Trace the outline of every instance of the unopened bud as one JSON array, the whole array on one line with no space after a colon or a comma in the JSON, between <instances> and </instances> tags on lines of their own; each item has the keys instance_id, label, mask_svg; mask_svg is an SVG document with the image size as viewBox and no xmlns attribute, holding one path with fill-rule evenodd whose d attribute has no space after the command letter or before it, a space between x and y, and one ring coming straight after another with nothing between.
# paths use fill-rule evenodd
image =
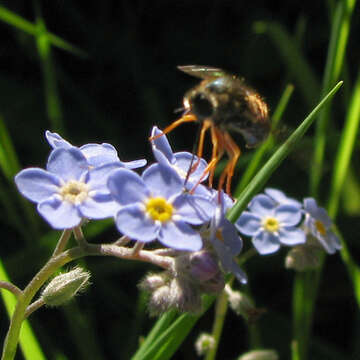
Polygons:
<instances>
[{"instance_id":1,"label":"unopened bud","mask_svg":"<svg viewBox=\"0 0 360 360\"><path fill-rule=\"evenodd\" d=\"M190 261L191 267L190 272L191 276L200 282L207 281L214 277L220 270L217 262L211 253L207 251L198 251L200 252L195 252L190 255Z\"/></svg>"},{"instance_id":2,"label":"unopened bud","mask_svg":"<svg viewBox=\"0 0 360 360\"><path fill-rule=\"evenodd\" d=\"M77 267L70 271L59 275L52 279L42 292L41 297L45 304L49 306L59 306L64 304L70 300L75 296L81 291L85 289L89 284L90 272L85 271L81 268Z\"/></svg>"},{"instance_id":3,"label":"unopened bud","mask_svg":"<svg viewBox=\"0 0 360 360\"><path fill-rule=\"evenodd\" d=\"M251 351L244 354L239 357L238 360L278 360L279 358L277 353L273 350L253 350L255 351Z\"/></svg>"},{"instance_id":4,"label":"unopened bud","mask_svg":"<svg viewBox=\"0 0 360 360\"><path fill-rule=\"evenodd\" d=\"M318 268L320 262L319 257L321 250L319 247L312 245L304 244L306 245L300 245L293 248L289 251L285 259L285 267L288 269L293 269L299 271L312 270Z\"/></svg>"},{"instance_id":5,"label":"unopened bud","mask_svg":"<svg viewBox=\"0 0 360 360\"><path fill-rule=\"evenodd\" d=\"M214 348L215 344L215 340L213 336L209 334L205 333L202 333L198 338L195 344L195 348L198 355L201 356L205 355L210 350Z\"/></svg>"},{"instance_id":6,"label":"unopened bud","mask_svg":"<svg viewBox=\"0 0 360 360\"><path fill-rule=\"evenodd\" d=\"M260 309L256 308L252 300L245 294L239 291L233 291L229 285L225 285L225 290L228 296L229 304L233 311L234 311L239 315L243 316L248 322L252 323L256 321L265 311L264 309Z\"/></svg>"},{"instance_id":7,"label":"unopened bud","mask_svg":"<svg viewBox=\"0 0 360 360\"><path fill-rule=\"evenodd\" d=\"M147 275L146 276L139 284L140 289L144 290L145 291L153 291L163 286L169 281L168 277L169 277L167 273L165 272L161 272L163 273L151 273Z\"/></svg>"}]
</instances>

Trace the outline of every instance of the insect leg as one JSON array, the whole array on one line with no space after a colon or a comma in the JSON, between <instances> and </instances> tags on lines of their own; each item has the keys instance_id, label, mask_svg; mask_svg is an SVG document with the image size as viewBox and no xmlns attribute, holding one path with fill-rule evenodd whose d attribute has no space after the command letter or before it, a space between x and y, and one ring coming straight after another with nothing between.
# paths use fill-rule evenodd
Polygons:
<instances>
[{"instance_id":1,"label":"insect leg","mask_svg":"<svg viewBox=\"0 0 360 360\"><path fill-rule=\"evenodd\" d=\"M162 136L163 135L168 133L183 123L188 122L193 122L197 121L197 119L195 115L191 114L187 114L185 115L184 115L179 119L175 121L163 130L162 133L155 136L150 137L149 140L151 141L156 139Z\"/></svg>"}]
</instances>

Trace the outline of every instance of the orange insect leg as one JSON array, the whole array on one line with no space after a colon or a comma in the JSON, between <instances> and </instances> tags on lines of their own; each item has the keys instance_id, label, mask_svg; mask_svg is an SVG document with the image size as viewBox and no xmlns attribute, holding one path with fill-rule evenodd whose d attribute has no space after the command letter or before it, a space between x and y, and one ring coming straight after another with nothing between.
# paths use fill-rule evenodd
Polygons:
<instances>
[{"instance_id":1,"label":"orange insect leg","mask_svg":"<svg viewBox=\"0 0 360 360\"><path fill-rule=\"evenodd\" d=\"M155 140L163 135L168 133L183 123L188 122L193 122L197 121L197 119L195 115L191 114L188 114L181 117L181 118L175 121L163 130L162 133L155 136L149 137L149 139L150 141Z\"/></svg>"},{"instance_id":2,"label":"orange insect leg","mask_svg":"<svg viewBox=\"0 0 360 360\"><path fill-rule=\"evenodd\" d=\"M229 161L222 173L219 180L219 189L221 189L226 179L226 193L231 196L231 181L234 174L235 167L239 157L240 157L241 153L240 149L231 137L226 131L223 136L224 136L224 146L227 153L229 157Z\"/></svg>"}]
</instances>

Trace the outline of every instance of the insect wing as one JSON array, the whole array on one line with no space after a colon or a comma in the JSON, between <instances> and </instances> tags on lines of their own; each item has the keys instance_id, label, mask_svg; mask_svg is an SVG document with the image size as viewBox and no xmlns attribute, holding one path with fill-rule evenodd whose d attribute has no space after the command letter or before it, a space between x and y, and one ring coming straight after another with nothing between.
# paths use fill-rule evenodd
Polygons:
<instances>
[{"instance_id":1,"label":"insect wing","mask_svg":"<svg viewBox=\"0 0 360 360\"><path fill-rule=\"evenodd\" d=\"M187 65L185 66L178 66L177 68L185 73L186 73L192 76L203 79L214 79L220 77L226 76L227 74L226 72L221 69L212 67L197 65Z\"/></svg>"}]
</instances>

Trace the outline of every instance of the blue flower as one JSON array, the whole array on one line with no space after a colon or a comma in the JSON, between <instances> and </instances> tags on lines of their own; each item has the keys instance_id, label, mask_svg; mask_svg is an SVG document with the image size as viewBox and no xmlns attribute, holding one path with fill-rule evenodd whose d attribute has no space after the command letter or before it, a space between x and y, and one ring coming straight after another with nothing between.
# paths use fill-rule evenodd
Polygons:
<instances>
[{"instance_id":1,"label":"blue flower","mask_svg":"<svg viewBox=\"0 0 360 360\"><path fill-rule=\"evenodd\" d=\"M112 198L106 186L106 181L109 173L115 169L119 168L118 164L114 163L101 166L89 171L87 160L81 151L75 147L65 148L60 147L52 151L49 157L47 165L47 171L39 168L29 168L21 171L15 178L15 182L21 194L30 200L38 204L37 209L41 216L55 229L68 229L79 225L84 218L97 219L101 219L113 216L119 206Z\"/></svg>"},{"instance_id":2,"label":"blue flower","mask_svg":"<svg viewBox=\"0 0 360 360\"><path fill-rule=\"evenodd\" d=\"M190 166L198 165L195 170L191 172L187 180L187 188L190 190L193 186L199 182L199 180L204 181L208 178L208 173L201 179L207 166L207 162L203 159L196 156L188 152L181 152L173 153L173 152L169 143L166 136L164 134L158 138L151 141L154 156L160 165L165 166L169 166L173 168L179 175L184 181L187 176ZM152 137L162 134L162 132L157 127L153 127L151 134Z\"/></svg>"},{"instance_id":3,"label":"blue flower","mask_svg":"<svg viewBox=\"0 0 360 360\"><path fill-rule=\"evenodd\" d=\"M95 144L91 143L82 146L78 148L86 158L89 166L91 168L103 165L110 163L117 162L122 167L133 169L145 166L146 164L146 160L142 159L129 162L124 162L119 159L116 149L110 144L106 143L99 144ZM53 149L60 148L68 149L74 146L62 138L59 134L46 131L45 135L49 143Z\"/></svg>"},{"instance_id":4,"label":"blue flower","mask_svg":"<svg viewBox=\"0 0 360 360\"><path fill-rule=\"evenodd\" d=\"M279 250L281 244L290 246L305 243L306 239L305 233L296 227L302 217L302 211L296 206L288 204L282 205L278 205L276 201L266 195L261 194L254 197L249 206L250 212L246 211L241 214L235 225L242 234L252 237L253 244L260 254L268 254L273 253Z\"/></svg>"},{"instance_id":5,"label":"blue flower","mask_svg":"<svg viewBox=\"0 0 360 360\"><path fill-rule=\"evenodd\" d=\"M266 188L264 192L267 195L278 203L278 205L282 205L286 204L295 206L299 208L299 209L302 208L302 203L292 198L287 197L284 192L281 191L277 189L271 188Z\"/></svg>"},{"instance_id":6,"label":"blue flower","mask_svg":"<svg viewBox=\"0 0 360 360\"><path fill-rule=\"evenodd\" d=\"M226 194L221 190L220 196L214 217L212 218L210 226L210 241L220 261L222 267L224 271L233 273L240 282L244 284L247 283L247 276L238 265L234 258L236 256L241 252L243 244L242 240L239 236L235 226L225 218L225 209L227 204L226 199Z\"/></svg>"},{"instance_id":7,"label":"blue flower","mask_svg":"<svg viewBox=\"0 0 360 360\"><path fill-rule=\"evenodd\" d=\"M141 177L132 171L125 169L119 169L109 177L108 186L113 197L122 206L114 218L119 231L133 239L144 242L148 242L157 239L163 244L174 249L196 251L201 249L202 243L200 235L189 225L200 225L209 220L214 212L214 206L210 199L202 196L188 194L183 192L183 181L177 173L170 167L161 167L158 163L146 169Z\"/></svg>"},{"instance_id":8,"label":"blue flower","mask_svg":"<svg viewBox=\"0 0 360 360\"><path fill-rule=\"evenodd\" d=\"M318 240L327 253L332 254L341 248L341 244L339 239L334 233L331 229L332 222L325 209L318 206L314 198L305 198L304 200L305 220L304 224L307 231L314 237Z\"/></svg>"}]
</instances>

